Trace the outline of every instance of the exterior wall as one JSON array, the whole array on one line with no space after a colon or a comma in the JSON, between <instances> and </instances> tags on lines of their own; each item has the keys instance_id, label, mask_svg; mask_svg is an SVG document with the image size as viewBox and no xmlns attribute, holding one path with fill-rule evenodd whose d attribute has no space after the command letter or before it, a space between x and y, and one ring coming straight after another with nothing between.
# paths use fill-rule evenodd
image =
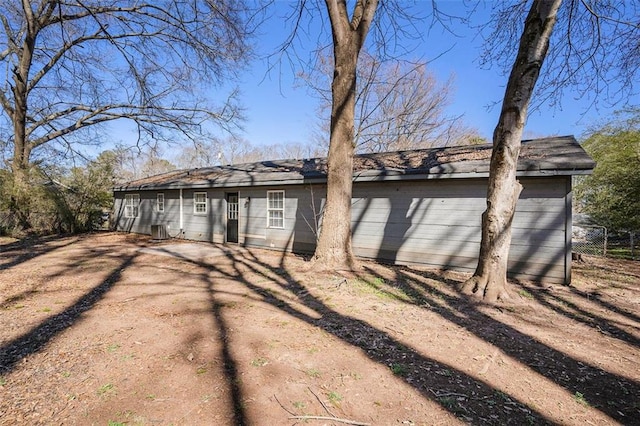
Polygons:
<instances>
[{"instance_id":1,"label":"exterior wall","mask_svg":"<svg viewBox=\"0 0 640 426\"><path fill-rule=\"evenodd\" d=\"M324 187L319 187L323 192L317 193L315 186L291 185L284 187L264 187L247 189L240 191L240 243L251 246L281 249L299 252L310 252L314 250L316 238L314 233L315 229L312 196L317 204L317 212L320 209L324 192ZM284 190L285 195L284 206L284 225L283 229L267 227L267 192L272 190Z\"/></svg>"},{"instance_id":2,"label":"exterior wall","mask_svg":"<svg viewBox=\"0 0 640 426\"><path fill-rule=\"evenodd\" d=\"M375 184L362 184L354 186L354 198L352 208L353 252L359 256L401 263L421 263L435 266L472 271L476 268L481 236L481 216L486 207L486 179L445 179L436 181ZM556 282L564 282L567 265L566 253L570 250L566 243L567 228L567 200L570 195L569 178L565 177L521 179L523 189L517 207L512 230L512 242L509 259L509 269L512 276Z\"/></svg>"},{"instance_id":3,"label":"exterior wall","mask_svg":"<svg viewBox=\"0 0 640 426\"><path fill-rule=\"evenodd\" d=\"M223 238L225 226L225 212L224 191L217 189L185 189L182 191L183 207L183 236L185 239L210 242L224 242ZM202 193L203 191L207 196L207 206L206 213L196 213L194 206L194 201L195 193Z\"/></svg>"},{"instance_id":4,"label":"exterior wall","mask_svg":"<svg viewBox=\"0 0 640 426\"><path fill-rule=\"evenodd\" d=\"M418 263L461 270L473 271L477 263L481 234L481 217L486 205L486 179L440 179L418 181L354 183L352 213L353 249L357 256L399 263ZM289 185L278 187L207 189L207 214L194 214L193 193L206 190L182 190L184 238L221 243L226 241L226 193L237 192L239 196L239 241L241 245L309 253L313 252L316 240L316 231L326 192L326 185ZM513 234L509 260L510 274L517 277L563 283L570 281L570 257L571 197L570 176L544 178L522 178L523 189L517 207L513 225ZM159 214L151 209L155 204L156 191L140 191L141 202L139 218L124 219L123 193L116 193L116 212L119 230L150 234L150 225L163 223L170 226L170 236L176 236L179 229L179 190L165 191L165 214ZM268 190L285 190L284 227L280 229L267 227L267 194Z\"/></svg>"},{"instance_id":5,"label":"exterior wall","mask_svg":"<svg viewBox=\"0 0 640 426\"><path fill-rule=\"evenodd\" d=\"M115 193L114 200L114 213L116 229L122 231L145 234L151 234L151 225L162 224L166 225L171 236L177 236L180 228L179 219L179 190L160 190L158 191L132 191L124 193L119 192ZM124 204L125 194L136 194L140 195L139 213L137 217L133 218L126 218ZM158 212L156 208L157 194L159 193L164 194L164 212Z\"/></svg>"}]
</instances>

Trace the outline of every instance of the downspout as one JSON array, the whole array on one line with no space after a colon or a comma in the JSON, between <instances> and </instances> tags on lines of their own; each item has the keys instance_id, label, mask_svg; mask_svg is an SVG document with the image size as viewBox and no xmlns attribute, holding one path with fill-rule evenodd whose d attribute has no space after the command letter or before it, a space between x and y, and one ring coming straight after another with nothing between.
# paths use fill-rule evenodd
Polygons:
<instances>
[{"instance_id":1,"label":"downspout","mask_svg":"<svg viewBox=\"0 0 640 426\"><path fill-rule=\"evenodd\" d=\"M179 219L180 237L184 237L183 220L183 190L181 187L179 190Z\"/></svg>"}]
</instances>

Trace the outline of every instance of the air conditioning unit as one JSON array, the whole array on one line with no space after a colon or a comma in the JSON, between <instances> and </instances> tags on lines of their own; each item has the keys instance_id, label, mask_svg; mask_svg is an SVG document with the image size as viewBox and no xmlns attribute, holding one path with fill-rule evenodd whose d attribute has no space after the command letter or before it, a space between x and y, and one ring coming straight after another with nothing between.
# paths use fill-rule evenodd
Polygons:
<instances>
[{"instance_id":1,"label":"air conditioning unit","mask_svg":"<svg viewBox=\"0 0 640 426\"><path fill-rule=\"evenodd\" d=\"M151 235L153 240L165 240L169 238L169 237L166 226L163 224L157 224L155 225L151 225Z\"/></svg>"}]
</instances>

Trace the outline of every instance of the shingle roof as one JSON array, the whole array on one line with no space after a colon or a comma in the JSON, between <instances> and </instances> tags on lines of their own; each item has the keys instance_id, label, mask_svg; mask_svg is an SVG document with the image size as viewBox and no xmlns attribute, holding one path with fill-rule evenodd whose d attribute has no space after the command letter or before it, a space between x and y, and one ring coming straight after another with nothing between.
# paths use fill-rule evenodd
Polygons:
<instances>
[{"instance_id":1,"label":"shingle roof","mask_svg":"<svg viewBox=\"0 0 640 426\"><path fill-rule=\"evenodd\" d=\"M327 163L326 158L279 160L174 171L133 181L116 187L115 191L150 189L256 186L326 182ZM373 181L417 179L485 177L489 174L491 144L412 150L370 154L362 154L354 156L354 181ZM518 176L570 175L591 173L595 163L572 136L565 136L523 141L518 162Z\"/></svg>"}]
</instances>

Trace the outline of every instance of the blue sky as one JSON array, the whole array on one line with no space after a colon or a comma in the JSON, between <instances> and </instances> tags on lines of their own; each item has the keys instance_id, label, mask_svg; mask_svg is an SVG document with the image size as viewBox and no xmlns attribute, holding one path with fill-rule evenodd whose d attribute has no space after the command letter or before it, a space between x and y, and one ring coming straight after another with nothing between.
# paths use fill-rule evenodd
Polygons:
<instances>
[{"instance_id":1,"label":"blue sky","mask_svg":"<svg viewBox=\"0 0 640 426\"><path fill-rule=\"evenodd\" d=\"M428 68L444 83L452 74L454 78L452 104L448 110L451 115L463 115L464 122L469 126L478 130L480 135L490 140L499 115L500 105L507 78L497 69L481 69L478 61L482 42L474 29L457 27L457 38L439 29L432 29L415 54L430 62ZM273 71L266 76L266 61L256 61L241 85L244 103L247 108L246 139L256 145L307 141L316 118L317 102L304 87L295 87L294 80L287 64L283 64L281 72ZM574 134L577 138L590 126L613 113L614 109L588 109L588 100L574 99L568 90L564 95L561 107L550 108L546 106L531 112L525 130L524 137L538 137ZM264 52L270 52L290 34L280 19L274 18L263 29L264 35L258 47ZM461 10L461 1L440 2L449 11L455 13ZM490 10L478 10L478 20L487 19ZM283 1L278 4L280 10L276 14L286 11L289 3ZM426 11L429 2L423 2ZM305 47L312 48L314 43L310 43ZM438 56L450 48L446 54Z\"/></svg>"},{"instance_id":2,"label":"blue sky","mask_svg":"<svg viewBox=\"0 0 640 426\"><path fill-rule=\"evenodd\" d=\"M457 38L439 28L432 28L412 53L411 60L419 59L429 62L428 67L443 84L452 75L454 80L450 106L446 112L452 116L462 116L466 125L477 130L482 137L490 140L498 118L507 77L498 69L482 69L479 64L482 41L475 30L462 26L456 26ZM244 125L245 131L242 136L254 145L268 145L284 143L308 143L317 120L318 100L311 95L303 83L294 79L294 72L288 63L280 63L268 74L266 59L258 59L253 62L248 70L242 74L239 86L242 93L241 100L246 109L247 121ZM531 111L524 133L524 138L529 138L572 134L579 138L587 128L609 117L616 108L589 109L589 100L573 99L571 91L567 90L564 94L561 106L552 108L544 105L537 110ZM276 1L273 16L261 29L262 34L256 45L262 56L271 53L291 34L282 16L290 9L292 3L288 1ZM318 18L307 26L307 39L301 39L299 45L303 54L316 47L317 34L313 31L321 32ZM463 2L457 1L442 1L438 4L451 14L462 13ZM478 10L474 24L478 24L490 16L491 2L486 2L484 10ZM430 2L418 2L426 14ZM118 134L127 139L125 129Z\"/></svg>"}]
</instances>

